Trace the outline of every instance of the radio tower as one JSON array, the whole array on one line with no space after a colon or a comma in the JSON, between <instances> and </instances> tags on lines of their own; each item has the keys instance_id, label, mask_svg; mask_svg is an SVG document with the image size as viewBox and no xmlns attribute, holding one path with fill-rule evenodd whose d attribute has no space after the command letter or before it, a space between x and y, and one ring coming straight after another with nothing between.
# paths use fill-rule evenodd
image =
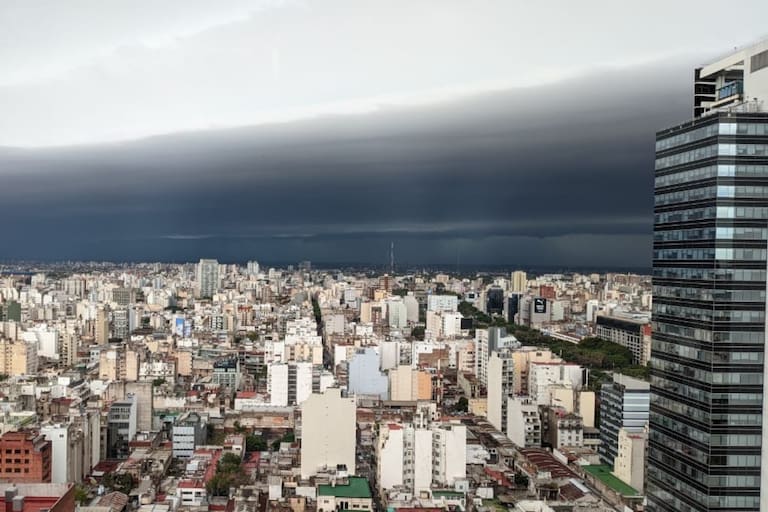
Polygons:
<instances>
[{"instance_id":1,"label":"radio tower","mask_svg":"<svg viewBox=\"0 0 768 512\"><path fill-rule=\"evenodd\" d=\"M391 242L390 251L390 275L394 275L394 242Z\"/></svg>"}]
</instances>

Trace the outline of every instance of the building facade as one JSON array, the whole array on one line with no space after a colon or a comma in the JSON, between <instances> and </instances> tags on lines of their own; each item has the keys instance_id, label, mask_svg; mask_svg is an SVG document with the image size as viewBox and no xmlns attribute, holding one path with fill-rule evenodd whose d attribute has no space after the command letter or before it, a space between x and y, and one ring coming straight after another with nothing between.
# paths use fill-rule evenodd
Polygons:
<instances>
[{"instance_id":1,"label":"building facade","mask_svg":"<svg viewBox=\"0 0 768 512\"><path fill-rule=\"evenodd\" d=\"M217 260L211 259L201 259L196 268L196 275L197 295L201 298L210 298L218 291L219 285L219 264Z\"/></svg>"},{"instance_id":2,"label":"building facade","mask_svg":"<svg viewBox=\"0 0 768 512\"><path fill-rule=\"evenodd\" d=\"M650 359L651 337L651 325L647 318L624 318L615 316L601 315L596 315L595 333L600 338L623 346L627 348L632 352L633 364L640 365L646 365Z\"/></svg>"},{"instance_id":3,"label":"building facade","mask_svg":"<svg viewBox=\"0 0 768 512\"><path fill-rule=\"evenodd\" d=\"M51 442L41 435L31 432L6 432L0 439L0 480L8 482L23 483L50 483L52 474L52 457Z\"/></svg>"},{"instance_id":4,"label":"building facade","mask_svg":"<svg viewBox=\"0 0 768 512\"><path fill-rule=\"evenodd\" d=\"M601 460L606 464L613 466L618 452L619 432L622 428L630 432L642 432L647 426L649 415L650 393L650 384L644 381L618 374L614 374L613 381L604 383L600 390L600 433L601 443L598 449Z\"/></svg>"},{"instance_id":5,"label":"building facade","mask_svg":"<svg viewBox=\"0 0 768 512\"><path fill-rule=\"evenodd\" d=\"M768 237L768 39L696 70L694 120L656 133L653 275L653 326L650 430L647 483L649 511L747 511L768 510L768 466L760 463L768 456L763 399L765 381L766 285L766 243Z\"/></svg>"},{"instance_id":6,"label":"building facade","mask_svg":"<svg viewBox=\"0 0 768 512\"><path fill-rule=\"evenodd\" d=\"M350 475L354 475L356 466L356 409L355 398L342 396L340 388L330 388L322 394L311 394L301 405L302 425L312 426L315 428L302 428L301 437L301 477L305 479L326 468L335 468L339 465L344 465ZM317 428L324 425L333 427Z\"/></svg>"}]
</instances>

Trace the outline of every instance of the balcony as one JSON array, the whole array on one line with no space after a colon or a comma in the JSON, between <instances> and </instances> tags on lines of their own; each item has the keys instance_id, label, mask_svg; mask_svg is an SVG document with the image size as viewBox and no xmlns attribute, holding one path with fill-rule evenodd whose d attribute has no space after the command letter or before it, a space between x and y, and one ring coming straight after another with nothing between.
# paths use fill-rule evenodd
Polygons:
<instances>
[{"instance_id":1,"label":"balcony","mask_svg":"<svg viewBox=\"0 0 768 512\"><path fill-rule=\"evenodd\" d=\"M743 94L743 82L739 81L727 82L722 88L717 91L717 98L718 102L722 100L729 99L735 96L739 96Z\"/></svg>"}]
</instances>

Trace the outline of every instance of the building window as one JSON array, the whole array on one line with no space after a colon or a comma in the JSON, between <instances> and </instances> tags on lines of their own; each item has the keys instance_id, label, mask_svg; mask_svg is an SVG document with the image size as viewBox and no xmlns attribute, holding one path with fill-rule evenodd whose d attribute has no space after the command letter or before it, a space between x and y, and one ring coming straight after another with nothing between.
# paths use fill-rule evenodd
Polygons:
<instances>
[{"instance_id":1,"label":"building window","mask_svg":"<svg viewBox=\"0 0 768 512\"><path fill-rule=\"evenodd\" d=\"M750 72L753 73L764 68L768 67L768 50L766 50L751 56L750 61Z\"/></svg>"}]
</instances>

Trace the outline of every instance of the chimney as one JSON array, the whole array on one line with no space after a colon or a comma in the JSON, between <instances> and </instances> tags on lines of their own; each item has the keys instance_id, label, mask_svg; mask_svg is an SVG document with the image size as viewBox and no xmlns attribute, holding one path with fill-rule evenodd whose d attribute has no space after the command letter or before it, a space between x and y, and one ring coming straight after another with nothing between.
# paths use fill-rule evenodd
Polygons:
<instances>
[{"instance_id":1,"label":"chimney","mask_svg":"<svg viewBox=\"0 0 768 512\"><path fill-rule=\"evenodd\" d=\"M25 499L24 496L17 496L13 498L12 502L12 506L13 512L22 512L24 508L24 503Z\"/></svg>"},{"instance_id":2,"label":"chimney","mask_svg":"<svg viewBox=\"0 0 768 512\"><path fill-rule=\"evenodd\" d=\"M13 512L13 501L17 494L17 490L15 486L11 486L5 490L5 497L4 501L5 505L5 512Z\"/></svg>"}]
</instances>

